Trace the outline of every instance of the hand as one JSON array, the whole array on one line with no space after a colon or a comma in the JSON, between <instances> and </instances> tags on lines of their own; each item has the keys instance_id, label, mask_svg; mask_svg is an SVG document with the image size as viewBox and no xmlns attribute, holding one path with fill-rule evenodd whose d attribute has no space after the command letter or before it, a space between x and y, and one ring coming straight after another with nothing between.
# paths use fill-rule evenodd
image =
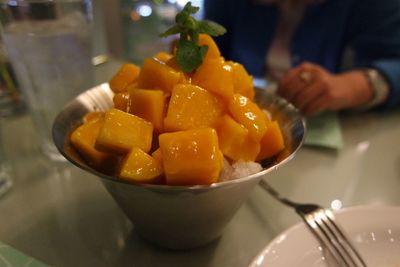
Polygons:
<instances>
[{"instance_id":1,"label":"hand","mask_svg":"<svg viewBox=\"0 0 400 267\"><path fill-rule=\"evenodd\" d=\"M285 98L292 103L306 115L313 115L326 110L338 110L357 107L366 103L372 99L372 91L367 79L362 71L357 70L334 75L318 65L310 63L303 63L287 72L280 80L278 86L278 94Z\"/></svg>"}]
</instances>

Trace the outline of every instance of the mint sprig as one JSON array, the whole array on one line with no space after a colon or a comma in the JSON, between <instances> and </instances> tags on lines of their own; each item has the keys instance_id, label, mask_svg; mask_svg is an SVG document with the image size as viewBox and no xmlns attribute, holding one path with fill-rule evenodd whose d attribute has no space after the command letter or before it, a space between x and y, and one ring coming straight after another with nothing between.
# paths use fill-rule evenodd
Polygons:
<instances>
[{"instance_id":1,"label":"mint sprig","mask_svg":"<svg viewBox=\"0 0 400 267\"><path fill-rule=\"evenodd\" d=\"M176 24L160 35L161 37L165 37L176 34L180 34L180 39L176 47L176 61L179 68L186 72L194 72L203 62L203 60L208 50L208 46L206 45L201 46L198 44L199 34L204 33L214 37L222 35L226 32L225 28L219 24L212 21L206 20L197 21L192 15L198 12L199 7L193 6L189 2L184 6L183 10L176 15L175 20Z\"/></svg>"}]
</instances>

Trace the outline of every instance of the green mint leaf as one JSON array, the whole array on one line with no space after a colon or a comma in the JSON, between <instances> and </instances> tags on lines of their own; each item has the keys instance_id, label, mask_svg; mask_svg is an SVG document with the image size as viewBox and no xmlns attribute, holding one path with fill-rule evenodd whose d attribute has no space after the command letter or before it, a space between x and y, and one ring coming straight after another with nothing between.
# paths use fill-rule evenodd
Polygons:
<instances>
[{"instance_id":1,"label":"green mint leaf","mask_svg":"<svg viewBox=\"0 0 400 267\"><path fill-rule=\"evenodd\" d=\"M163 0L153 0L154 3L158 5L158 4L162 4L163 2Z\"/></svg>"},{"instance_id":2,"label":"green mint leaf","mask_svg":"<svg viewBox=\"0 0 400 267\"><path fill-rule=\"evenodd\" d=\"M203 62L203 58L208 50L208 46L199 46L195 43L189 40L181 39L177 46L176 61L178 65L183 71L188 72L192 72L198 68Z\"/></svg>"},{"instance_id":3,"label":"green mint leaf","mask_svg":"<svg viewBox=\"0 0 400 267\"><path fill-rule=\"evenodd\" d=\"M180 33L185 29L182 26L178 25L174 25L163 33L162 33L158 36L163 37L165 37L176 34Z\"/></svg>"},{"instance_id":4,"label":"green mint leaf","mask_svg":"<svg viewBox=\"0 0 400 267\"><path fill-rule=\"evenodd\" d=\"M179 68L186 72L193 72L201 65L208 50L208 46L200 46L198 43L200 33L204 33L213 36L219 36L225 33L226 29L222 26L214 22L206 20L201 21L197 21L192 15L196 13L199 9L199 7L192 6L190 1L185 6L182 11L177 14L175 18L176 25L164 32L159 35L163 37L180 33L180 39L176 48L176 61Z\"/></svg>"},{"instance_id":5,"label":"green mint leaf","mask_svg":"<svg viewBox=\"0 0 400 267\"><path fill-rule=\"evenodd\" d=\"M198 22L191 16L188 16L186 20L184 22L183 20L182 26L186 28L187 30L192 31L197 31L198 26Z\"/></svg>"},{"instance_id":6,"label":"green mint leaf","mask_svg":"<svg viewBox=\"0 0 400 267\"><path fill-rule=\"evenodd\" d=\"M206 55L208 50L208 46L206 45L204 45L200 47L200 51L202 59L202 60L204 59Z\"/></svg>"},{"instance_id":7,"label":"green mint leaf","mask_svg":"<svg viewBox=\"0 0 400 267\"><path fill-rule=\"evenodd\" d=\"M188 20L192 19L194 18L190 15L197 13L197 12L199 9L199 7L195 7L191 5L191 2L188 2L185 6L182 11L177 14L175 20L177 24L181 24L182 25L186 24Z\"/></svg>"},{"instance_id":8,"label":"green mint leaf","mask_svg":"<svg viewBox=\"0 0 400 267\"><path fill-rule=\"evenodd\" d=\"M226 33L226 29L221 25L212 21L207 20L203 20L198 22L198 29L200 33L204 33L215 37L218 36L222 35Z\"/></svg>"},{"instance_id":9,"label":"green mint leaf","mask_svg":"<svg viewBox=\"0 0 400 267\"><path fill-rule=\"evenodd\" d=\"M200 8L195 6L193 6L192 7L191 2L188 2L184 7L182 11L182 13L185 13L189 15L194 14L198 12Z\"/></svg>"},{"instance_id":10,"label":"green mint leaf","mask_svg":"<svg viewBox=\"0 0 400 267\"><path fill-rule=\"evenodd\" d=\"M182 11L181 12L177 14L175 18L175 22L179 25L184 25L186 20L187 20L189 16L190 18L190 14L186 13Z\"/></svg>"}]
</instances>

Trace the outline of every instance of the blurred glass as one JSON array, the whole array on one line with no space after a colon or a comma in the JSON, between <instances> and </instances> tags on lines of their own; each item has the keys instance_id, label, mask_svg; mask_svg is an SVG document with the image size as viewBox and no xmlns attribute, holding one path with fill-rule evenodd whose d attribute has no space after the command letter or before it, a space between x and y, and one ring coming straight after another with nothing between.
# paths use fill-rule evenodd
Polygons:
<instances>
[{"instance_id":1,"label":"blurred glass","mask_svg":"<svg viewBox=\"0 0 400 267\"><path fill-rule=\"evenodd\" d=\"M94 74L94 69L91 63L92 55L91 30L91 23L92 17L90 0L2 0L1 5L1 16L3 28L2 37L5 45L20 88L28 104L36 130L40 139L42 151L51 159L63 161L64 159L54 146L51 136L51 127L56 115L67 102L83 91L93 86Z\"/></svg>"},{"instance_id":2,"label":"blurred glass","mask_svg":"<svg viewBox=\"0 0 400 267\"><path fill-rule=\"evenodd\" d=\"M5 193L9 191L9 190L12 186L12 182L10 172L10 168L9 163L7 160L6 153L3 142L2 133L2 119L0 116L0 197L2 197Z\"/></svg>"},{"instance_id":3,"label":"blurred glass","mask_svg":"<svg viewBox=\"0 0 400 267\"><path fill-rule=\"evenodd\" d=\"M15 76L8 58L8 56L1 39L0 40L0 116L7 116L12 115L18 113L24 109L24 103L22 97L19 91L17 90L18 86L16 82Z\"/></svg>"}]
</instances>

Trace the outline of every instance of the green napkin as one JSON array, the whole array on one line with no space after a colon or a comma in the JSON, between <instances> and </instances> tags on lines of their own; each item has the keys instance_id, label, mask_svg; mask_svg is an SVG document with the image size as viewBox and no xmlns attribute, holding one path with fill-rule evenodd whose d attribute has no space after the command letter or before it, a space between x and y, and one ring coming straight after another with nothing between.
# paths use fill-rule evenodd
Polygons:
<instances>
[{"instance_id":1,"label":"green napkin","mask_svg":"<svg viewBox=\"0 0 400 267\"><path fill-rule=\"evenodd\" d=\"M7 245L1 242L0 243L0 267L43 267L48 266L36 260L31 257L26 255Z\"/></svg>"},{"instance_id":2,"label":"green napkin","mask_svg":"<svg viewBox=\"0 0 400 267\"><path fill-rule=\"evenodd\" d=\"M305 141L304 145L317 146L333 149L341 149L343 146L343 140L341 128L339 119L337 113L333 112L325 112L318 115L308 118L307 119L307 127Z\"/></svg>"}]
</instances>

